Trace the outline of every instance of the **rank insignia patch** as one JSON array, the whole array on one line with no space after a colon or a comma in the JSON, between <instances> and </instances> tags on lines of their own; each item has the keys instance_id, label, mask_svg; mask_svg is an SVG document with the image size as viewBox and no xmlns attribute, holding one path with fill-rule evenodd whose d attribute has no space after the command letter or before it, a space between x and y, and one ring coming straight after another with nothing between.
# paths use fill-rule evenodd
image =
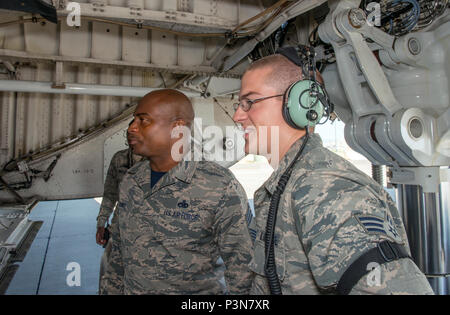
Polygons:
<instances>
[{"instance_id":1,"label":"rank insignia patch","mask_svg":"<svg viewBox=\"0 0 450 315\"><path fill-rule=\"evenodd\" d=\"M380 217L371 215L366 215L362 214L360 215L355 215L355 217L360 224L368 234L381 234L398 243L403 243L403 241L397 230L393 221L391 217L387 213L385 218Z\"/></svg>"}]
</instances>

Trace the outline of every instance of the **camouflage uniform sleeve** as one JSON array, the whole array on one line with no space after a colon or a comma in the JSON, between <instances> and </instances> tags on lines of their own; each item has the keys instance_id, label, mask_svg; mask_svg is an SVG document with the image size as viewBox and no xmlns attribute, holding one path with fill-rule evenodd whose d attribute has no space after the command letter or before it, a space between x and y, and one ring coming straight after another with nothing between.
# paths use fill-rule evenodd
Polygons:
<instances>
[{"instance_id":1,"label":"camouflage uniform sleeve","mask_svg":"<svg viewBox=\"0 0 450 315\"><path fill-rule=\"evenodd\" d=\"M220 254L225 264L226 268L224 275L230 294L249 294L252 281L252 273L248 265L251 259L251 241L246 222L247 199L244 191L241 185L234 178L227 187L222 196L217 209L214 227L215 238L219 248Z\"/></svg>"},{"instance_id":2,"label":"camouflage uniform sleeve","mask_svg":"<svg viewBox=\"0 0 450 315\"><path fill-rule=\"evenodd\" d=\"M402 294L425 295L435 295L428 281L425 276L410 258L400 259L400 260L382 264L359 280L350 293L351 295L374 294ZM394 201L388 196L387 202L391 208L396 208ZM408 245L408 239L404 240ZM383 275L387 277L382 278Z\"/></svg>"},{"instance_id":3,"label":"camouflage uniform sleeve","mask_svg":"<svg viewBox=\"0 0 450 315\"><path fill-rule=\"evenodd\" d=\"M314 279L320 289L334 289L340 278L345 271L360 255L377 246L379 242L388 239L383 235L369 232L362 227L354 214L361 213L381 216L388 212L388 205L384 204L371 189L347 178L341 177L325 172L316 172L305 177L292 194L293 213L299 238L304 247ZM370 273L360 279L350 294L430 294L431 289L425 277L411 259L407 258L379 265L380 276L377 282L372 281Z\"/></svg>"},{"instance_id":4,"label":"camouflage uniform sleeve","mask_svg":"<svg viewBox=\"0 0 450 315\"><path fill-rule=\"evenodd\" d=\"M434 293L426 278L413 261L408 258L398 260L383 264L379 266L371 272L360 279L349 294L354 295L377 294L388 295L392 294L413 295L434 295Z\"/></svg>"},{"instance_id":5,"label":"camouflage uniform sleeve","mask_svg":"<svg viewBox=\"0 0 450 315\"><path fill-rule=\"evenodd\" d=\"M118 187L119 183L117 169L116 154L111 161L107 174L104 186L104 190L103 197L99 213L97 219L97 227L105 227L106 224L116 205L118 198Z\"/></svg>"},{"instance_id":6,"label":"camouflage uniform sleeve","mask_svg":"<svg viewBox=\"0 0 450 315\"><path fill-rule=\"evenodd\" d=\"M112 241L111 252L107 262L106 270L100 282L100 295L117 295L124 294L124 273L123 262L120 247L121 242L120 238L119 227L119 219L118 213L121 207L117 207L115 216L118 223L111 226L113 237L109 240Z\"/></svg>"}]
</instances>

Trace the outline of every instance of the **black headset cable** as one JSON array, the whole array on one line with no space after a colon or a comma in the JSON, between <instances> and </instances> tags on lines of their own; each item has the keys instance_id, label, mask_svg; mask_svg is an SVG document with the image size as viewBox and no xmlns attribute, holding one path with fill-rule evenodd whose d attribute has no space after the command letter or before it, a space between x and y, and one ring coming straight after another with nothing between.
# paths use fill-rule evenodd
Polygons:
<instances>
[{"instance_id":1,"label":"black headset cable","mask_svg":"<svg viewBox=\"0 0 450 315\"><path fill-rule=\"evenodd\" d=\"M266 226L265 241L265 265L264 269L268 282L271 294L276 295L282 295L281 285L276 268L274 248L274 234L278 209L280 200L291 175L295 163L300 156L309 138L309 134L308 127L305 127L306 133L304 137L304 140L298 152L288 168L281 177L274 193L272 196L269 208Z\"/></svg>"}]
</instances>

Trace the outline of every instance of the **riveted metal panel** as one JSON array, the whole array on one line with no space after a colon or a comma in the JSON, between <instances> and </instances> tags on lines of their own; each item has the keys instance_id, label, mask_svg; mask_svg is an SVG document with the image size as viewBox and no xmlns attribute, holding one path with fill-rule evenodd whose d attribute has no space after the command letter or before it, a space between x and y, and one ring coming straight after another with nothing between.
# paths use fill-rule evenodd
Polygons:
<instances>
[{"instance_id":1,"label":"riveted metal panel","mask_svg":"<svg viewBox=\"0 0 450 315\"><path fill-rule=\"evenodd\" d=\"M199 39L189 38L180 38L178 41L178 64L185 66L192 66L202 64L204 59L205 45L204 41Z\"/></svg>"},{"instance_id":2,"label":"riveted metal panel","mask_svg":"<svg viewBox=\"0 0 450 315\"><path fill-rule=\"evenodd\" d=\"M119 26L107 23L92 22L92 52L91 57L101 59L116 60L120 60L122 55L121 52L121 45L120 30Z\"/></svg>"},{"instance_id":3,"label":"riveted metal panel","mask_svg":"<svg viewBox=\"0 0 450 315\"><path fill-rule=\"evenodd\" d=\"M59 46L58 25L49 22L43 21L39 23L27 23L23 25L24 31L24 35L26 51L34 53L54 55L58 54Z\"/></svg>"},{"instance_id":4,"label":"riveted metal panel","mask_svg":"<svg viewBox=\"0 0 450 315\"><path fill-rule=\"evenodd\" d=\"M159 31L153 30L151 37L151 47L152 45L151 54L151 63L162 65L177 65L178 52L176 48L177 46L177 40L176 35L164 33Z\"/></svg>"},{"instance_id":5,"label":"riveted metal panel","mask_svg":"<svg viewBox=\"0 0 450 315\"><path fill-rule=\"evenodd\" d=\"M78 57L82 57L86 58L90 57L91 47L91 34L89 30L90 26L90 23L83 23L78 27L70 27L65 23L61 23L60 42L60 54L64 56Z\"/></svg>"},{"instance_id":6,"label":"riveted metal panel","mask_svg":"<svg viewBox=\"0 0 450 315\"><path fill-rule=\"evenodd\" d=\"M150 57L149 59L150 53L151 45L148 39L149 34L148 30L125 27L122 30L122 60L142 62L150 62Z\"/></svg>"}]
</instances>

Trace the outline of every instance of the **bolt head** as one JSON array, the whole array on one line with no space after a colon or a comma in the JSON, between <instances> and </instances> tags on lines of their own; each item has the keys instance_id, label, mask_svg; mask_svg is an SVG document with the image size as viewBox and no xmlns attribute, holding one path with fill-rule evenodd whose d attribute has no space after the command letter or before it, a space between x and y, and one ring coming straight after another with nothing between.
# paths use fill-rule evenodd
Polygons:
<instances>
[{"instance_id":1,"label":"bolt head","mask_svg":"<svg viewBox=\"0 0 450 315\"><path fill-rule=\"evenodd\" d=\"M411 54L416 55L420 54L421 50L421 47L420 42L415 38L413 37L408 40L408 48Z\"/></svg>"},{"instance_id":2,"label":"bolt head","mask_svg":"<svg viewBox=\"0 0 450 315\"><path fill-rule=\"evenodd\" d=\"M366 22L366 16L365 12L361 9L351 9L349 12L348 16L349 20L350 23L353 27L358 28L362 27Z\"/></svg>"}]
</instances>

